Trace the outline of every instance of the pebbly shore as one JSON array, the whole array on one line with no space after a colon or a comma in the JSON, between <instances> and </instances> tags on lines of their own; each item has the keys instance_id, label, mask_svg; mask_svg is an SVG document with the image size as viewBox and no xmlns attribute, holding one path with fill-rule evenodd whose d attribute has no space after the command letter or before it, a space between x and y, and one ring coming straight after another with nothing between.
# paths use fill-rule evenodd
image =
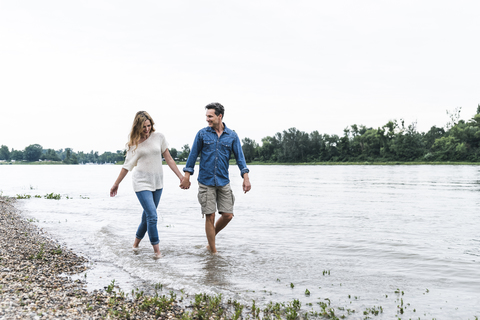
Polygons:
<instances>
[{"instance_id":1,"label":"pebbly shore","mask_svg":"<svg viewBox=\"0 0 480 320\"><path fill-rule=\"evenodd\" d=\"M85 280L72 280L71 275L84 273L88 268L88 259L76 254L50 237L35 225L23 217L15 205L16 199L7 197L0 197L0 319L105 319L116 318L139 319L177 319L181 318L185 310L179 306L175 295L165 296L146 296L138 292L132 292L130 296L115 287L113 283L104 290L87 292Z\"/></svg>"}]
</instances>

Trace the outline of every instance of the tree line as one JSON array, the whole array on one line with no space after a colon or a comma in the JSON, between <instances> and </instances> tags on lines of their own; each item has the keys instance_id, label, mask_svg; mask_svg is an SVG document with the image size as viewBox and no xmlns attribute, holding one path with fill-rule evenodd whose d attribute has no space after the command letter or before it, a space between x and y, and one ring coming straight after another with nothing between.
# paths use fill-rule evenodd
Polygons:
<instances>
[{"instance_id":1,"label":"tree line","mask_svg":"<svg viewBox=\"0 0 480 320\"><path fill-rule=\"evenodd\" d=\"M403 120L391 120L381 127L375 128L355 124L345 128L342 136L337 135L321 134L317 131L308 133L291 128L262 139L262 145L249 138L242 139L242 147L247 162L257 161L268 163L340 162L385 162L400 161L404 162L415 161L429 162L442 161L457 161L480 162L480 103L475 115L467 121L460 119L461 108L457 108L453 111L447 111L449 120L445 127L432 126L427 133L418 131L416 122L406 126ZM45 149L39 144L33 144L22 150L11 150L5 145L0 146L0 160L9 161L49 161L62 162L68 164L91 163L116 163L123 160L127 151L105 152L101 155L93 150L89 153L75 152L70 148L57 150ZM187 143L180 151L171 147L170 152L173 158L178 161L186 161L190 152L190 148Z\"/></svg>"},{"instance_id":2,"label":"tree line","mask_svg":"<svg viewBox=\"0 0 480 320\"><path fill-rule=\"evenodd\" d=\"M113 163L124 160L124 151L118 149L116 153L110 152L105 152L101 155L97 152L92 151L89 153L79 152L75 152L70 148L56 150L52 149L45 149L39 144L28 145L24 150L14 150L16 149L9 150L8 146L2 145L0 148L0 160L9 161L23 161L34 162L38 161L53 162L61 162L67 164L96 163L96 164Z\"/></svg>"},{"instance_id":3,"label":"tree line","mask_svg":"<svg viewBox=\"0 0 480 320\"><path fill-rule=\"evenodd\" d=\"M330 162L383 162L400 161L404 162L413 161L431 162L440 161L457 161L480 162L480 104L479 104L475 115L467 121L460 119L461 108L457 108L453 111L447 111L449 120L445 127L432 126L428 132L418 132L416 122L406 126L403 120L395 120L389 121L381 127L375 128L355 124L345 128L342 136L337 135L321 134L317 131L306 133L293 128L262 138L262 146L248 138L242 140L242 146L247 162L255 161L277 163Z\"/></svg>"},{"instance_id":4,"label":"tree line","mask_svg":"<svg viewBox=\"0 0 480 320\"><path fill-rule=\"evenodd\" d=\"M28 146L23 150L10 149L5 145L1 145L0 150L0 161L20 161L35 162L39 161L52 162L60 162L66 164L77 164L94 163L96 164L115 163L125 160L126 150L117 150L115 153L111 152L104 152L103 154L99 155L98 151L91 151L90 153L80 152L75 152L70 148L56 150L52 149L44 149L40 144L33 144ZM179 161L186 161L190 152L190 148L188 144L183 146L182 150L178 151L174 148L169 149L170 152L173 158Z\"/></svg>"}]
</instances>

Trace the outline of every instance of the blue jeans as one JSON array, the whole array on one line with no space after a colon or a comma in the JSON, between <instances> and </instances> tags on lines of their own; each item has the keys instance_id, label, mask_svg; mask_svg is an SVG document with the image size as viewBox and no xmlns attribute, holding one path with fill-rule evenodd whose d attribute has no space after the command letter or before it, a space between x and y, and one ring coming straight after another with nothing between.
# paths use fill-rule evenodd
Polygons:
<instances>
[{"instance_id":1,"label":"blue jeans","mask_svg":"<svg viewBox=\"0 0 480 320\"><path fill-rule=\"evenodd\" d=\"M153 192L148 190L144 191L136 192L137 197L139 200L144 210L142 215L142 219L136 233L136 238L143 239L144 235L148 231L149 238L152 245L159 244L159 240L157 226L157 209L161 196L163 189L159 189Z\"/></svg>"}]
</instances>

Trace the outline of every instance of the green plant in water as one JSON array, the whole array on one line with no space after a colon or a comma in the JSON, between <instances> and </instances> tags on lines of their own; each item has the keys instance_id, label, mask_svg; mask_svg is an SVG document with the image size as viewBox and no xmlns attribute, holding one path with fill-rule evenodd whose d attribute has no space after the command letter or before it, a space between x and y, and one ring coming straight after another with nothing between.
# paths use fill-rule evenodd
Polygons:
<instances>
[{"instance_id":1,"label":"green plant in water","mask_svg":"<svg viewBox=\"0 0 480 320\"><path fill-rule=\"evenodd\" d=\"M155 283L154 289L155 287L155 292L159 291L158 290L162 291L163 289L163 284L159 283L157 283L156 285Z\"/></svg>"},{"instance_id":2,"label":"green plant in water","mask_svg":"<svg viewBox=\"0 0 480 320\"><path fill-rule=\"evenodd\" d=\"M16 199L30 199L31 197L31 195L23 194L24 195L17 194L16 197Z\"/></svg>"},{"instance_id":3,"label":"green plant in water","mask_svg":"<svg viewBox=\"0 0 480 320\"><path fill-rule=\"evenodd\" d=\"M260 314L260 308L256 307L255 300L252 300L252 305L251 309L252 311L253 317L257 317L258 318Z\"/></svg>"},{"instance_id":4,"label":"green plant in water","mask_svg":"<svg viewBox=\"0 0 480 320\"><path fill-rule=\"evenodd\" d=\"M46 199L60 200L61 199L61 195L59 194L49 193L51 194L47 194L43 197Z\"/></svg>"},{"instance_id":5,"label":"green plant in water","mask_svg":"<svg viewBox=\"0 0 480 320\"><path fill-rule=\"evenodd\" d=\"M378 308L374 306L373 308L368 308L362 313L365 315L371 314L377 316L380 314L378 313L383 313L383 309L380 305Z\"/></svg>"},{"instance_id":6,"label":"green plant in water","mask_svg":"<svg viewBox=\"0 0 480 320\"><path fill-rule=\"evenodd\" d=\"M290 287L293 289L294 288L294 284L292 283L291 282Z\"/></svg>"},{"instance_id":7,"label":"green plant in water","mask_svg":"<svg viewBox=\"0 0 480 320\"><path fill-rule=\"evenodd\" d=\"M306 296L310 296L310 292L307 288L305 291L305 294Z\"/></svg>"},{"instance_id":8,"label":"green plant in water","mask_svg":"<svg viewBox=\"0 0 480 320\"><path fill-rule=\"evenodd\" d=\"M234 315L232 319L234 320L238 320L241 317L244 306L240 304L234 304L234 311L235 309Z\"/></svg>"},{"instance_id":9,"label":"green plant in water","mask_svg":"<svg viewBox=\"0 0 480 320\"><path fill-rule=\"evenodd\" d=\"M301 304L299 300L295 299L293 301L288 303L285 309L286 317L287 320L293 320L297 319L299 310L300 310L301 306Z\"/></svg>"},{"instance_id":10,"label":"green plant in water","mask_svg":"<svg viewBox=\"0 0 480 320\"><path fill-rule=\"evenodd\" d=\"M111 294L114 290L115 283L115 279L113 279L110 284L106 287L106 292Z\"/></svg>"}]
</instances>

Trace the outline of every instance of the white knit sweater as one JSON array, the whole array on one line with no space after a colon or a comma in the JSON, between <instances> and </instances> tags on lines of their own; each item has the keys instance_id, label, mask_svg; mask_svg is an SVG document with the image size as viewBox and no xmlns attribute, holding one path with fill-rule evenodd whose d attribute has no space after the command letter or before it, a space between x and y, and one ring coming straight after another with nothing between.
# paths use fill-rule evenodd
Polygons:
<instances>
[{"instance_id":1,"label":"white knit sweater","mask_svg":"<svg viewBox=\"0 0 480 320\"><path fill-rule=\"evenodd\" d=\"M136 192L148 190L153 191L163 188L163 178L162 155L168 147L168 144L164 135L158 132L152 132L148 139L139 144L137 148L133 146L128 150L123 168L124 168L131 172L136 165L132 178L134 191Z\"/></svg>"}]
</instances>

